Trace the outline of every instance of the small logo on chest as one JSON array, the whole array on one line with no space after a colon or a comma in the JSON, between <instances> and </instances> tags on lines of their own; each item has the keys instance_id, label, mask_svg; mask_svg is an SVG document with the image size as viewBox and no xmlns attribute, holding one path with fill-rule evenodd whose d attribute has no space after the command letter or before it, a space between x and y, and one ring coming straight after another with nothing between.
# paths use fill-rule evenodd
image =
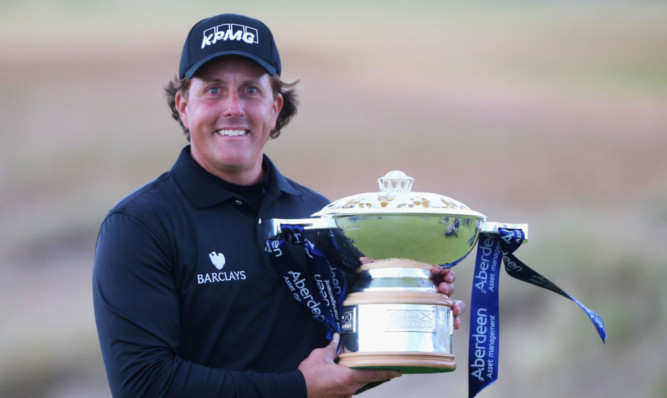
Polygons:
<instances>
[{"instance_id":1,"label":"small logo on chest","mask_svg":"<svg viewBox=\"0 0 667 398\"><path fill-rule=\"evenodd\" d=\"M225 256L221 253L217 253L214 251L209 254L209 257L214 266L219 270L220 270L224 267L225 263Z\"/></svg>"},{"instance_id":2,"label":"small logo on chest","mask_svg":"<svg viewBox=\"0 0 667 398\"><path fill-rule=\"evenodd\" d=\"M197 284L201 285L203 284L227 282L235 281L246 280L246 276L245 271L233 271L214 272L198 274L196 275L197 279ZM221 271L226 264L226 259L223 253L213 251L208 254L210 261L215 268L219 271Z\"/></svg>"}]
</instances>

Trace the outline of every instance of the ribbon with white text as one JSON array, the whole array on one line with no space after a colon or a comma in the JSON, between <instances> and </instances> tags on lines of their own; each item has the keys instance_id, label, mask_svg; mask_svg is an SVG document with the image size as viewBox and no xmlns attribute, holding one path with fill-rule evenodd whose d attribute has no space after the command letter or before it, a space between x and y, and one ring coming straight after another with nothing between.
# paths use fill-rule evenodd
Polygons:
<instances>
[{"instance_id":1,"label":"ribbon with white text","mask_svg":"<svg viewBox=\"0 0 667 398\"><path fill-rule=\"evenodd\" d=\"M322 323L327 328L327 337L330 341L335 333L340 333L340 316L345 293L345 280L343 274L337 267L332 265L324 255L311 241L305 237L303 225L281 225L282 237L267 240L265 250L268 254L276 271L283 279L295 300L300 303L315 320ZM306 269L300 266L290 253L288 243L302 248L306 256Z\"/></svg>"},{"instance_id":2,"label":"ribbon with white text","mask_svg":"<svg viewBox=\"0 0 667 398\"><path fill-rule=\"evenodd\" d=\"M606 340L606 329L601 317L547 279L527 266L513 255L525 238L524 232L519 229L514 230L500 229L497 234L489 233L480 233L474 274L471 300L469 354L469 398L475 397L480 391L497 380L498 374L499 346L499 313L498 296L500 265L502 261L505 265L505 270L511 276L522 281L553 291L575 302L589 317L603 342Z\"/></svg>"}]
</instances>

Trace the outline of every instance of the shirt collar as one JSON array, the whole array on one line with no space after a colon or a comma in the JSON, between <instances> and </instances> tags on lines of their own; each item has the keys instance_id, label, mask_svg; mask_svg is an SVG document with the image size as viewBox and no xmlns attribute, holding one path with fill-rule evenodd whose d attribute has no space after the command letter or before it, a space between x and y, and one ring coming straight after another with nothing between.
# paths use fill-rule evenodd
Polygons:
<instances>
[{"instance_id":1,"label":"shirt collar","mask_svg":"<svg viewBox=\"0 0 667 398\"><path fill-rule=\"evenodd\" d=\"M235 194L227 189L220 183L222 180L208 172L193 159L190 153L190 147L188 144L181 152L179 157L171 170L174 180L190 201L198 208L204 208L213 206L235 197ZM293 195L301 195L301 193L295 189L288 179L281 174L271 160L265 154L263 160L267 171L268 181L268 187L267 194L283 193Z\"/></svg>"}]
</instances>

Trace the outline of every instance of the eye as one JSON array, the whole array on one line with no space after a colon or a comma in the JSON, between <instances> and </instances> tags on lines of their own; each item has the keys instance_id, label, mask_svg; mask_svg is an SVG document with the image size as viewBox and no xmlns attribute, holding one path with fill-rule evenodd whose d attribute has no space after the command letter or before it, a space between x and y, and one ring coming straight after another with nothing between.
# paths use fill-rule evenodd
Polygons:
<instances>
[{"instance_id":1,"label":"eye","mask_svg":"<svg viewBox=\"0 0 667 398\"><path fill-rule=\"evenodd\" d=\"M220 93L220 88L218 87L211 87L208 89L208 93L214 95L216 95Z\"/></svg>"},{"instance_id":2,"label":"eye","mask_svg":"<svg viewBox=\"0 0 667 398\"><path fill-rule=\"evenodd\" d=\"M250 86L246 87L245 86L244 93L250 95L254 95L258 93L259 91L256 87Z\"/></svg>"}]
</instances>

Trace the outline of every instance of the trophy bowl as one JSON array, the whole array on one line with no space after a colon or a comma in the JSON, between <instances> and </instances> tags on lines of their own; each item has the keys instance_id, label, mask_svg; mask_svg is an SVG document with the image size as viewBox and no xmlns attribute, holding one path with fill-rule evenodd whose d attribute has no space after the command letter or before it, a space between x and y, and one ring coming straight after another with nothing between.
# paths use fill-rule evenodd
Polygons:
<instances>
[{"instance_id":1,"label":"trophy bowl","mask_svg":"<svg viewBox=\"0 0 667 398\"><path fill-rule=\"evenodd\" d=\"M399 171L393 171L378 180L381 192L359 194L343 198L329 204L312 217L332 218L338 230L366 257L373 259L404 258L431 264L454 265L468 254L473 248L486 217L451 198L436 194L410 191L414 179Z\"/></svg>"}]
</instances>

